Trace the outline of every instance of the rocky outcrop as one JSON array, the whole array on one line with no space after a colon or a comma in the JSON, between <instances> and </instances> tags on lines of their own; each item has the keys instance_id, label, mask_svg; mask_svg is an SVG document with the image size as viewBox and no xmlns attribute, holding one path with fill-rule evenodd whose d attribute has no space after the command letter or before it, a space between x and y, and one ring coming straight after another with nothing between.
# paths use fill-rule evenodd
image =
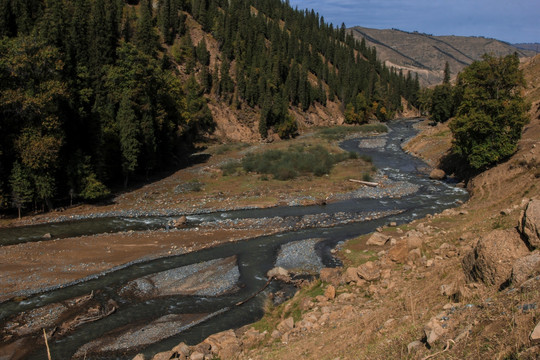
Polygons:
<instances>
[{"instance_id":1,"label":"rocky outcrop","mask_svg":"<svg viewBox=\"0 0 540 360\"><path fill-rule=\"evenodd\" d=\"M533 199L529 201L522 215L518 224L518 228L521 234L531 248L535 248L536 249L540 248L540 200Z\"/></svg>"},{"instance_id":2,"label":"rocky outcrop","mask_svg":"<svg viewBox=\"0 0 540 360\"><path fill-rule=\"evenodd\" d=\"M512 273L512 268L515 261L520 258L526 256L529 252L526 246L520 238L518 233L514 230L494 230L483 237L479 240L475 248L464 257L462 263L467 279L472 282L477 281L481 281L487 284L492 285L500 286L507 281Z\"/></svg>"},{"instance_id":3,"label":"rocky outcrop","mask_svg":"<svg viewBox=\"0 0 540 360\"><path fill-rule=\"evenodd\" d=\"M238 338L233 330L227 330L210 336L203 342L210 344L210 349L212 354L222 359L231 359L235 357L235 355L239 353L241 346L241 342Z\"/></svg>"}]
</instances>

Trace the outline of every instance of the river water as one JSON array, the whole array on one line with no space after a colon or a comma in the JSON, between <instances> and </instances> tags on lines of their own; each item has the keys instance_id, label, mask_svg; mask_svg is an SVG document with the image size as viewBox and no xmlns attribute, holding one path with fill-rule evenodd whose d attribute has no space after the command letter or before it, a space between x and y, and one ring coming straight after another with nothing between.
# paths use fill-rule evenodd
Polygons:
<instances>
[{"instance_id":1,"label":"river water","mask_svg":"<svg viewBox=\"0 0 540 360\"><path fill-rule=\"evenodd\" d=\"M314 227L227 244L192 253L133 264L95 278L67 287L35 295L21 302L8 302L0 304L0 322L19 313L93 292L102 304L113 299L119 306L115 313L101 320L80 326L70 335L50 344L54 359L69 359L84 345L96 340L129 333L127 329L141 327L164 317L173 317L178 314L200 314L197 321L186 321L184 326L176 325L172 335L163 340L142 346L134 351L128 345L116 344L114 349L95 354L96 347L86 355L86 359L131 359L138 351L149 355L170 349L182 341L193 345L211 334L230 328L235 328L257 320L263 313L262 308L269 291L276 291L282 284L273 282L267 290L240 307L234 304L250 297L266 284L265 273L275 265L280 249L286 244L312 239L318 240L314 250L322 267L340 265L332 256L330 250L346 239L373 231L378 227L393 221L402 224L441 211L467 199L467 192L448 183L429 180L423 170L427 166L420 160L402 151L400 145L416 133L413 127L414 121L397 121L389 124L390 130L388 134L378 137L376 141L369 137L346 140L340 144L343 149L370 156L382 176L397 184L397 188L408 189L408 194L400 197L386 194L380 189L372 189L370 193L361 192L350 194L343 200L324 205L281 207L189 215L188 219L193 223L251 218L300 217L322 214L348 214L352 216L368 212L393 213L388 216L374 220L357 222L336 222L334 227ZM218 296L199 295L169 296L136 301L120 294L128 282L154 274L207 261L235 257L237 265L237 285L234 290ZM43 233L54 233L56 238L100 233L164 228L171 217L165 216L138 218L125 217L101 218L0 230L1 245L40 240ZM44 351L31 355L31 359L46 359ZM115 335L108 333L117 328Z\"/></svg>"}]
</instances>

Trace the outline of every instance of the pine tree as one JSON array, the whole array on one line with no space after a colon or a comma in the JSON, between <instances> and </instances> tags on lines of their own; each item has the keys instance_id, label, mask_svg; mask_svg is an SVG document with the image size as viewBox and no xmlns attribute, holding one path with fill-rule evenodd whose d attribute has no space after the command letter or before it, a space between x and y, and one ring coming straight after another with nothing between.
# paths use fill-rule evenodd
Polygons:
<instances>
[{"instance_id":1,"label":"pine tree","mask_svg":"<svg viewBox=\"0 0 540 360\"><path fill-rule=\"evenodd\" d=\"M139 128L136 116L133 110L132 103L128 94L126 93L122 98L116 119L120 140L122 164L122 172L124 176L124 187L127 187L128 183L129 175L134 172L138 164L138 157L140 150L140 141L138 140L139 132Z\"/></svg>"}]
</instances>

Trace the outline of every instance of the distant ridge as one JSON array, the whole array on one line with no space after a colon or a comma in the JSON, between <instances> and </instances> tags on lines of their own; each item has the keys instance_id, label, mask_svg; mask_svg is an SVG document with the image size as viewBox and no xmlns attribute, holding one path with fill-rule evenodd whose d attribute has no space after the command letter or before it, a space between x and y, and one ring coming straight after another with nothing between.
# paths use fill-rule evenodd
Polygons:
<instances>
[{"instance_id":1,"label":"distant ridge","mask_svg":"<svg viewBox=\"0 0 540 360\"><path fill-rule=\"evenodd\" d=\"M536 53L536 47L540 48L540 44L510 44L499 40L482 37L444 36L437 36L416 32L408 32L396 29L379 30L357 26L347 30L357 39L364 38L367 46L372 46L376 48L378 57L388 66L392 66L405 71L417 72L422 85L434 85L442 82L445 63L449 63L452 77L474 61L480 59L483 54L487 53L500 56L516 53L521 57L533 57Z\"/></svg>"},{"instance_id":2,"label":"distant ridge","mask_svg":"<svg viewBox=\"0 0 540 360\"><path fill-rule=\"evenodd\" d=\"M534 51L537 55L540 51L540 43L518 43L512 45L518 48L518 49Z\"/></svg>"}]
</instances>

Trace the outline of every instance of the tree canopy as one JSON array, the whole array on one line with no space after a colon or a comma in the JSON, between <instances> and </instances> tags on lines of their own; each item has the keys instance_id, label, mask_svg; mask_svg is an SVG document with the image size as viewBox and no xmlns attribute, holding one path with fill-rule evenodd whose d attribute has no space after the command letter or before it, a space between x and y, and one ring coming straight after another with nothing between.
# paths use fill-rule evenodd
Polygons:
<instances>
[{"instance_id":1,"label":"tree canopy","mask_svg":"<svg viewBox=\"0 0 540 360\"><path fill-rule=\"evenodd\" d=\"M519 60L516 54L499 58L484 54L483 60L476 61L459 74L456 90L460 95L461 100L457 111L457 115L449 125L454 136L453 151L464 159L467 165L474 170L482 170L510 156L515 152L524 126L528 121L527 113L529 106L521 96L520 90L525 84L522 72L519 68Z\"/></svg>"}]
</instances>

